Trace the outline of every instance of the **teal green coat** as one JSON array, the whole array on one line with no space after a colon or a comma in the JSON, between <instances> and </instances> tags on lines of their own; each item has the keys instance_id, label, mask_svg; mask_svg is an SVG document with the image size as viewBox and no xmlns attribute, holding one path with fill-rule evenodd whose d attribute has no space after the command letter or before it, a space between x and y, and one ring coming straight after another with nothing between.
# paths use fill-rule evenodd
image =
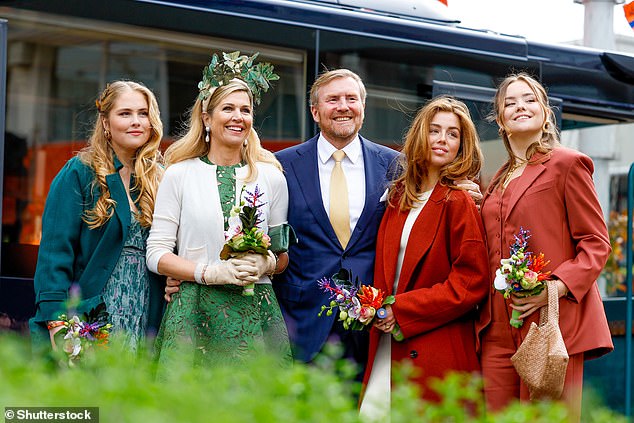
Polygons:
<instances>
[{"instance_id":1,"label":"teal green coat","mask_svg":"<svg viewBox=\"0 0 634 423\"><path fill-rule=\"evenodd\" d=\"M103 226L91 230L82 219L84 212L93 208L100 195L99 185L95 184L95 172L76 156L68 162L53 180L47 199L42 222L42 235L34 281L36 308L36 315L31 321L32 334L46 328L46 321L57 320L60 313L64 312L70 286L78 283L82 300L77 313L86 312L102 302L101 293L119 258L130 226L131 218L126 191L118 173L123 164L114 156L116 172L106 176L106 180L111 197L116 203L114 215ZM156 330L159 326L164 304L163 298L164 280L160 276L148 271L150 286L150 302L148 330Z\"/></svg>"}]
</instances>

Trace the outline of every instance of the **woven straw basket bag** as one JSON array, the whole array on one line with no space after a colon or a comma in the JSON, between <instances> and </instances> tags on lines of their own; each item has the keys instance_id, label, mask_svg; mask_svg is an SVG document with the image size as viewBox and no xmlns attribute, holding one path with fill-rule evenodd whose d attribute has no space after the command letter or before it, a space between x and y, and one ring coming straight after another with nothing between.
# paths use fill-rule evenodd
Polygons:
<instances>
[{"instance_id":1,"label":"woven straw basket bag","mask_svg":"<svg viewBox=\"0 0 634 423\"><path fill-rule=\"evenodd\" d=\"M559 302L556 281L547 281L548 305L541 308L539 325L533 322L524 340L516 352L511 358L513 364L522 381L529 389L530 399L551 399L556 400L561 397L569 358L559 326Z\"/></svg>"}]
</instances>

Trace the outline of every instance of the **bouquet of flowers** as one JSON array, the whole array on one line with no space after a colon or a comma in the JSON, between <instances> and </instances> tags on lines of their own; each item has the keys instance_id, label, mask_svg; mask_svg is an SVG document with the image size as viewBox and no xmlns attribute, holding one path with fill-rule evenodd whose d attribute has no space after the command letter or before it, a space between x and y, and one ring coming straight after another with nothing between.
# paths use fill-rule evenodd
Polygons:
<instances>
[{"instance_id":1,"label":"bouquet of flowers","mask_svg":"<svg viewBox=\"0 0 634 423\"><path fill-rule=\"evenodd\" d=\"M261 213L259 208L266 204L260 200L263 194L256 185L252 193L243 188L247 195L241 195L241 201L239 206L234 206L230 212L230 216L228 222L229 227L225 234L225 243L220 253L220 258L223 260L233 257L238 257L250 252L267 255L271 242L270 238L266 232L259 226L262 224ZM254 284L249 284L243 288L243 295L248 296L254 295Z\"/></svg>"},{"instance_id":2,"label":"bouquet of flowers","mask_svg":"<svg viewBox=\"0 0 634 423\"><path fill-rule=\"evenodd\" d=\"M93 346L104 347L108 344L109 331L112 326L108 321L108 314L104 304L102 303L84 314L81 319L76 315L70 318L65 314L59 315L59 321L63 323L63 328L58 333L63 336L63 350L68 356L70 366L74 366L75 362L79 361L86 351L91 350Z\"/></svg>"},{"instance_id":3,"label":"bouquet of flowers","mask_svg":"<svg viewBox=\"0 0 634 423\"><path fill-rule=\"evenodd\" d=\"M358 280L352 282L350 273L347 269L342 269L329 279L325 277L317 282L322 290L330 295L331 303L322 306L319 316L325 311L327 316L332 315L334 309L339 308L339 318L345 329L362 330L368 328L377 314L381 319L387 315L384 306L396 302L393 295L386 296L384 292L374 287L367 285L361 285ZM397 324L391 333L396 341L403 341L403 336Z\"/></svg>"},{"instance_id":4,"label":"bouquet of flowers","mask_svg":"<svg viewBox=\"0 0 634 423\"><path fill-rule=\"evenodd\" d=\"M502 259L500 268L496 272L494 283L494 288L503 294L505 298L509 298L511 294L520 297L526 297L539 294L545 288L550 272L543 272L544 267L551 261L545 261L543 253L536 254L527 250L531 231L520 228L519 234L514 236L514 241L510 248L510 257L506 259ZM518 328L523 325L523 320L519 320L520 312L513 309L510 321L511 326Z\"/></svg>"}]
</instances>

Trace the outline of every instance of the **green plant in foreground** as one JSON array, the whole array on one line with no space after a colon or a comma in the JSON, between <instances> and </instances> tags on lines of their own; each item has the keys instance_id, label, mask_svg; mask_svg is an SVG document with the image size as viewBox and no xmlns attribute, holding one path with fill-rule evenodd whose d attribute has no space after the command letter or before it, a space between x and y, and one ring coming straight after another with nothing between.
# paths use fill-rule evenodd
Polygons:
<instances>
[{"instance_id":1,"label":"green plant in foreground","mask_svg":"<svg viewBox=\"0 0 634 423\"><path fill-rule=\"evenodd\" d=\"M255 358L248 364L210 368L191 368L176 359L169 364L169 371L163 371L157 380L155 364L147 350L133 356L113 334L108 350L95 350L93 354L87 354L76 368L59 367L53 360L32 359L27 340L0 334L0 407L34 406L99 407L101 422L232 422L315 422L334 421L338 423L361 422L357 410L358 383L349 382L356 369L348 363L336 358L339 351L336 347L312 366L299 364L281 368L277 360L265 357ZM413 370L405 367L394 372L395 381L392 396L392 423L417 422L548 423L567 422L566 409L557 403L514 404L500 414L488 415L483 412L480 380L467 375L452 375L436 386L444 399L439 405L418 401L418 387L407 380ZM595 407L583 421L595 423L626 422L623 418L602 407Z\"/></svg>"}]
</instances>

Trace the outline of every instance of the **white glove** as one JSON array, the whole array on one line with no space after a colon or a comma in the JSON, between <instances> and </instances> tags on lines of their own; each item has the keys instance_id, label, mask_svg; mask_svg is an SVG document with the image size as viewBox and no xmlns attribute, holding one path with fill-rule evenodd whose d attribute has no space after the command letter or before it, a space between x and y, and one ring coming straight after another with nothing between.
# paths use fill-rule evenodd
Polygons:
<instances>
[{"instance_id":1,"label":"white glove","mask_svg":"<svg viewBox=\"0 0 634 423\"><path fill-rule=\"evenodd\" d=\"M244 286L256 282L259 278L257 275L257 269L250 261L244 261L240 262L239 259L232 258L212 265L207 265L203 272L201 272L204 276L201 280L196 282L208 285L218 285L231 284L240 286Z\"/></svg>"},{"instance_id":2,"label":"white glove","mask_svg":"<svg viewBox=\"0 0 634 423\"><path fill-rule=\"evenodd\" d=\"M237 264L239 259L241 264L250 264L256 267L258 279L264 275L272 275L275 271L277 265L277 261L276 257L273 252L269 250L267 255L260 254L256 253L249 253L235 260Z\"/></svg>"}]
</instances>

